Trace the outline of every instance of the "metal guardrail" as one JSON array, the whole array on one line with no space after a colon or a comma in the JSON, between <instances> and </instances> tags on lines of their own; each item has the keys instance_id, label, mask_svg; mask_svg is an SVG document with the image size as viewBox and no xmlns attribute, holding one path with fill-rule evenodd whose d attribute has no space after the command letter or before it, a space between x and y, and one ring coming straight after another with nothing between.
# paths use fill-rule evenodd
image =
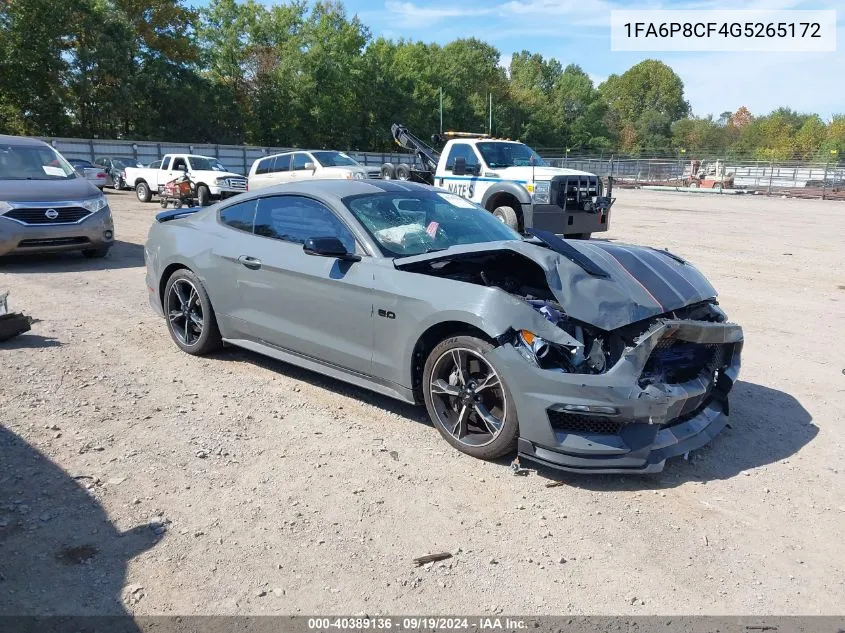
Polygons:
<instances>
[{"instance_id":1,"label":"metal guardrail","mask_svg":"<svg viewBox=\"0 0 845 633\"><path fill-rule=\"evenodd\" d=\"M274 154L296 150L301 148L178 143L120 140L80 139L49 137L40 138L51 144L66 158L76 158L92 161L100 157L113 157L120 156L133 157L145 165L157 160L168 153L184 153L216 157L227 169L245 176L255 160ZM400 162L413 163L413 158L410 154L346 151L349 156L366 166L380 166L386 162Z\"/></svg>"},{"instance_id":2,"label":"metal guardrail","mask_svg":"<svg viewBox=\"0 0 845 633\"><path fill-rule=\"evenodd\" d=\"M180 143L120 140L86 139L42 137L66 157L92 160L105 156L132 156L145 165L169 153L190 153L216 157L227 169L236 173L247 174L253 162L266 156L302 148ZM774 195L788 194L803 197L838 198L845 199L845 166L841 163L822 163L738 161L728 159L724 161L725 172L734 176L734 187ZM605 155L560 157L541 152L551 166L570 168L591 173L604 177L611 176L621 185L677 185L683 180L690 156L682 158L612 158ZM346 151L347 154L365 166L380 166L385 162L414 164L415 160L410 153Z\"/></svg>"}]
</instances>

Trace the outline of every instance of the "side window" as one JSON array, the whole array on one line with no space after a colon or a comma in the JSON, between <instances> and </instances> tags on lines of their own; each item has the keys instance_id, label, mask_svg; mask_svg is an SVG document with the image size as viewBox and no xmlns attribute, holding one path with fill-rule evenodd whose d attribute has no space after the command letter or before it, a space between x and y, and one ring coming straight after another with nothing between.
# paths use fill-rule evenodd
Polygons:
<instances>
[{"instance_id":1,"label":"side window","mask_svg":"<svg viewBox=\"0 0 845 633\"><path fill-rule=\"evenodd\" d=\"M172 170L178 170L183 169L187 170L187 163L186 159L182 157L178 157L173 160Z\"/></svg>"},{"instance_id":2,"label":"side window","mask_svg":"<svg viewBox=\"0 0 845 633\"><path fill-rule=\"evenodd\" d=\"M250 200L248 201L239 203L228 206L220 210L219 215L220 221L227 226L246 232L252 233L255 216L256 200Z\"/></svg>"},{"instance_id":3,"label":"side window","mask_svg":"<svg viewBox=\"0 0 845 633\"><path fill-rule=\"evenodd\" d=\"M172 162L172 158L168 157L165 157L162 161L161 160L160 169L165 170L169 169Z\"/></svg>"},{"instance_id":4,"label":"side window","mask_svg":"<svg viewBox=\"0 0 845 633\"><path fill-rule=\"evenodd\" d=\"M100 166L107 167L107 159L103 158L99 158L94 161L94 164Z\"/></svg>"},{"instance_id":5,"label":"side window","mask_svg":"<svg viewBox=\"0 0 845 633\"><path fill-rule=\"evenodd\" d=\"M256 175L270 173L273 161L273 158L266 158L259 161L255 173Z\"/></svg>"},{"instance_id":6,"label":"side window","mask_svg":"<svg viewBox=\"0 0 845 633\"><path fill-rule=\"evenodd\" d=\"M349 230L328 207L312 199L299 196L273 196L259 199L255 220L254 233L266 237L302 244L309 238L320 237L338 237L350 252L355 252L355 239Z\"/></svg>"},{"instance_id":7,"label":"side window","mask_svg":"<svg viewBox=\"0 0 845 633\"><path fill-rule=\"evenodd\" d=\"M464 143L459 143L457 144L453 144L447 159L446 166L446 170L453 171L455 160L456 158L460 157L464 158L468 167L479 165L479 161L471 145Z\"/></svg>"},{"instance_id":8,"label":"side window","mask_svg":"<svg viewBox=\"0 0 845 633\"><path fill-rule=\"evenodd\" d=\"M274 158L275 162L272 169L273 172L286 172L290 170L291 156L290 154L283 154Z\"/></svg>"},{"instance_id":9,"label":"side window","mask_svg":"<svg viewBox=\"0 0 845 633\"><path fill-rule=\"evenodd\" d=\"M292 170L305 170L306 163L311 162L310 158L307 154L301 153L297 153L293 155Z\"/></svg>"}]
</instances>

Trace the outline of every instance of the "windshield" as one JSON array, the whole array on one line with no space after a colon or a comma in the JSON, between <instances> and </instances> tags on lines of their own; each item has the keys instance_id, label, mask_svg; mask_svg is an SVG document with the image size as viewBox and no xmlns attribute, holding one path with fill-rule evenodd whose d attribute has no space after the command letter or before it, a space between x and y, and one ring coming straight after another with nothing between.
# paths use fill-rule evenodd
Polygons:
<instances>
[{"instance_id":1,"label":"windshield","mask_svg":"<svg viewBox=\"0 0 845 633\"><path fill-rule=\"evenodd\" d=\"M131 167L140 168L144 166L138 161L132 158L124 158L122 157L113 159L113 165L118 168L122 168Z\"/></svg>"},{"instance_id":2,"label":"windshield","mask_svg":"<svg viewBox=\"0 0 845 633\"><path fill-rule=\"evenodd\" d=\"M317 151L312 153L313 157L318 161L321 166L328 167L359 166L359 164L355 160L343 153L335 151Z\"/></svg>"},{"instance_id":3,"label":"windshield","mask_svg":"<svg viewBox=\"0 0 845 633\"><path fill-rule=\"evenodd\" d=\"M83 159L67 159L70 164L75 167L92 168L95 166L91 162Z\"/></svg>"},{"instance_id":4,"label":"windshield","mask_svg":"<svg viewBox=\"0 0 845 633\"><path fill-rule=\"evenodd\" d=\"M29 146L0 145L0 180L40 180L71 179L76 177L75 171L60 154L50 147L37 145Z\"/></svg>"},{"instance_id":5,"label":"windshield","mask_svg":"<svg viewBox=\"0 0 845 633\"><path fill-rule=\"evenodd\" d=\"M221 165L214 159L192 156L189 159L192 170L201 171L225 171L222 169L218 169L216 165Z\"/></svg>"},{"instance_id":6,"label":"windshield","mask_svg":"<svg viewBox=\"0 0 845 633\"><path fill-rule=\"evenodd\" d=\"M230 170L227 169L222 163L215 161L213 163L213 171L229 172Z\"/></svg>"},{"instance_id":7,"label":"windshield","mask_svg":"<svg viewBox=\"0 0 845 633\"><path fill-rule=\"evenodd\" d=\"M521 240L519 234L473 203L450 193L433 191L410 191L359 195L342 199L345 205L376 241L385 255L391 257L403 257L441 250L457 245L482 243L503 240Z\"/></svg>"},{"instance_id":8,"label":"windshield","mask_svg":"<svg viewBox=\"0 0 845 633\"><path fill-rule=\"evenodd\" d=\"M530 166L532 157L534 166L548 166L541 157L529 147L521 143L505 142L480 142L476 145L486 164L492 169L519 166Z\"/></svg>"}]
</instances>

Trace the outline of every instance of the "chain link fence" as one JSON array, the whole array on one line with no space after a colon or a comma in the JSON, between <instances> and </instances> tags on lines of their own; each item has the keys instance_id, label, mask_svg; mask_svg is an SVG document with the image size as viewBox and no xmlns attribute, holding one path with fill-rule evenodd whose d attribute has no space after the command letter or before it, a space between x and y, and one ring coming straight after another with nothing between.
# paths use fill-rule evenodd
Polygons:
<instances>
[{"instance_id":1,"label":"chain link fence","mask_svg":"<svg viewBox=\"0 0 845 633\"><path fill-rule=\"evenodd\" d=\"M683 189L708 188L724 192L738 192L795 197L845 200L845 165L839 162L818 163L797 161L762 161L722 159L705 161L691 160L687 158L656 158L566 157L544 156L550 165L585 171L605 177L613 176L615 185L623 187L670 187Z\"/></svg>"}]
</instances>

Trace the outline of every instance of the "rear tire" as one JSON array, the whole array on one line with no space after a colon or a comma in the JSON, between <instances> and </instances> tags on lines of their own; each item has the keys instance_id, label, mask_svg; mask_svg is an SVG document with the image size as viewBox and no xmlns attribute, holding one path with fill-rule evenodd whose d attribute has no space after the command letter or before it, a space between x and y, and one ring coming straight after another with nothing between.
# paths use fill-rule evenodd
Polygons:
<instances>
[{"instance_id":1,"label":"rear tire","mask_svg":"<svg viewBox=\"0 0 845 633\"><path fill-rule=\"evenodd\" d=\"M197 188L197 193L198 203L200 207L208 206L211 197L209 189L206 185L199 185Z\"/></svg>"},{"instance_id":2,"label":"rear tire","mask_svg":"<svg viewBox=\"0 0 845 633\"><path fill-rule=\"evenodd\" d=\"M408 181L411 177L411 171L410 167L406 164L403 163L396 166L395 172L395 176L397 180Z\"/></svg>"},{"instance_id":3,"label":"rear tire","mask_svg":"<svg viewBox=\"0 0 845 633\"><path fill-rule=\"evenodd\" d=\"M514 230L519 230L519 218L516 210L509 206L498 206L492 212L493 216Z\"/></svg>"},{"instance_id":4,"label":"rear tire","mask_svg":"<svg viewBox=\"0 0 845 633\"><path fill-rule=\"evenodd\" d=\"M384 163L381 168L381 178L385 180L391 180L396 179L396 168L393 164L389 163Z\"/></svg>"},{"instance_id":5,"label":"rear tire","mask_svg":"<svg viewBox=\"0 0 845 633\"><path fill-rule=\"evenodd\" d=\"M435 427L452 446L467 454L480 459L491 460L515 451L519 425L514 401L495 365L488 355L494 348L490 343L472 336L456 336L444 340L433 349L425 363L422 385L426 408ZM462 371L457 371L459 361ZM463 414L466 407L466 418Z\"/></svg>"},{"instance_id":6,"label":"rear tire","mask_svg":"<svg viewBox=\"0 0 845 633\"><path fill-rule=\"evenodd\" d=\"M203 355L218 350L222 345L221 337L216 321L216 317L208 295L200 279L189 269L179 269L172 274L165 287L163 307L168 329L173 340L182 351L192 355Z\"/></svg>"},{"instance_id":7,"label":"rear tire","mask_svg":"<svg viewBox=\"0 0 845 633\"><path fill-rule=\"evenodd\" d=\"M141 202L146 203L150 202L152 197L152 193L147 183L142 181L136 184L135 189L137 199Z\"/></svg>"}]
</instances>

